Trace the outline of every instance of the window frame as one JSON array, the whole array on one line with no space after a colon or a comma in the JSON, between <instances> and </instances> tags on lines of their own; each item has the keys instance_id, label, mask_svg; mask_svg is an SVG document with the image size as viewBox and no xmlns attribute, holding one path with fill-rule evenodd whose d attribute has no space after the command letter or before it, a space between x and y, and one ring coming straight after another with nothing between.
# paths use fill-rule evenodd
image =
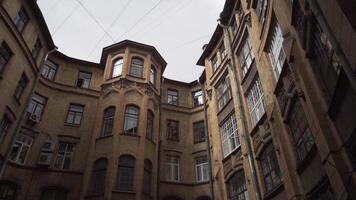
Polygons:
<instances>
[{"instance_id":1,"label":"window frame","mask_svg":"<svg viewBox=\"0 0 356 200\"><path fill-rule=\"evenodd\" d=\"M213 71L213 73L216 72L220 65L218 61L218 57L217 57L216 53L214 53L211 58L210 60Z\"/></svg>"},{"instance_id":2,"label":"window frame","mask_svg":"<svg viewBox=\"0 0 356 200\"><path fill-rule=\"evenodd\" d=\"M0 48L0 75L3 72L6 67L6 66L10 60L13 56L13 53L7 43L3 40L1 43Z\"/></svg>"},{"instance_id":3,"label":"window frame","mask_svg":"<svg viewBox=\"0 0 356 200\"><path fill-rule=\"evenodd\" d=\"M240 170L236 172L235 173L227 182L228 182L227 184L229 189L228 190L228 194L230 198L231 199L236 200L234 199L243 200L247 200L249 199L248 194L245 176L243 170ZM236 187L236 192L232 192L232 188L234 188L234 186ZM239 183L243 185L241 185L239 187ZM232 184L235 183L237 184L235 185L234 185ZM235 194L232 194L233 193Z\"/></svg>"},{"instance_id":4,"label":"window frame","mask_svg":"<svg viewBox=\"0 0 356 200\"><path fill-rule=\"evenodd\" d=\"M79 71L77 76L76 87L84 89L89 89L90 87L92 75L92 72L84 71ZM90 76L89 78L83 77L81 77L81 75L84 76ZM87 87L86 85L85 83L87 83Z\"/></svg>"},{"instance_id":5,"label":"window frame","mask_svg":"<svg viewBox=\"0 0 356 200\"><path fill-rule=\"evenodd\" d=\"M269 59L271 63L273 72L276 81L277 80L278 80L282 70L286 57L283 46L284 39L282 30L276 19L275 20L271 26L270 30L271 38L269 43L268 51Z\"/></svg>"},{"instance_id":6,"label":"window frame","mask_svg":"<svg viewBox=\"0 0 356 200\"><path fill-rule=\"evenodd\" d=\"M39 116L36 115L37 118L35 119L41 120L42 116L43 116L44 110L46 106L47 102L48 99L45 97L37 93L34 93L32 97L31 96L31 101L27 109L27 114L30 116L37 114L37 109L40 108L40 111ZM31 111L30 112L30 107L32 107Z\"/></svg>"},{"instance_id":7,"label":"window frame","mask_svg":"<svg viewBox=\"0 0 356 200\"><path fill-rule=\"evenodd\" d=\"M166 180L172 182L180 182L180 161L179 163L180 158L177 156L167 156L166 158L166 162L167 172L170 172L166 174ZM177 172L177 174L174 173Z\"/></svg>"},{"instance_id":8,"label":"window frame","mask_svg":"<svg viewBox=\"0 0 356 200\"><path fill-rule=\"evenodd\" d=\"M144 59L136 56L133 56L131 60L130 71L129 75L136 77L141 78L143 77L144 65ZM143 63L141 63L137 62L139 61ZM136 64L135 62L136 60ZM138 74L137 72L138 70ZM140 65L141 64L143 65Z\"/></svg>"},{"instance_id":9,"label":"window frame","mask_svg":"<svg viewBox=\"0 0 356 200\"><path fill-rule=\"evenodd\" d=\"M126 155L128 154L124 155L121 155L118 160L118 167L117 178L117 182L116 186L119 191L133 191L134 189L135 174L136 162L136 158L130 155ZM122 174L119 173L124 172L126 180L121 177ZM127 182L127 185L121 185L124 183L126 184L124 181L128 181ZM129 175L128 174L132 176L128 177L127 176ZM129 159L125 161L124 159ZM130 170L130 174L129 171L126 170Z\"/></svg>"},{"instance_id":10,"label":"window frame","mask_svg":"<svg viewBox=\"0 0 356 200\"><path fill-rule=\"evenodd\" d=\"M152 192L152 177L153 167L152 163L149 159L145 159L144 161L144 165L143 182L143 193L150 195Z\"/></svg>"},{"instance_id":11,"label":"window frame","mask_svg":"<svg viewBox=\"0 0 356 200\"><path fill-rule=\"evenodd\" d=\"M219 129L221 140L223 157L225 158L227 157L233 152L237 149L240 148L241 143L240 142L238 130L237 126L237 122L235 113L233 112L227 117L226 118L220 126L219 124Z\"/></svg>"},{"instance_id":12,"label":"window frame","mask_svg":"<svg viewBox=\"0 0 356 200\"><path fill-rule=\"evenodd\" d=\"M226 75L218 84L215 88L217 100L217 103L218 111L221 111L228 103L232 99L231 86L230 80L228 76Z\"/></svg>"},{"instance_id":13,"label":"window frame","mask_svg":"<svg viewBox=\"0 0 356 200\"><path fill-rule=\"evenodd\" d=\"M0 122L0 144L3 140L3 139L7 133L7 132L11 126L12 125L12 121L10 119L7 115L3 115L3 117Z\"/></svg>"},{"instance_id":14,"label":"window frame","mask_svg":"<svg viewBox=\"0 0 356 200\"><path fill-rule=\"evenodd\" d=\"M237 54L239 59L240 67L242 73L242 77L244 78L253 64L255 59L255 56L252 47L251 42L248 36L246 36L245 39L244 39L240 49ZM251 62L248 65L247 61Z\"/></svg>"},{"instance_id":15,"label":"window frame","mask_svg":"<svg viewBox=\"0 0 356 200\"><path fill-rule=\"evenodd\" d=\"M150 70L149 83L154 86L156 85L157 75L157 70L155 66L153 65L152 64Z\"/></svg>"},{"instance_id":16,"label":"window frame","mask_svg":"<svg viewBox=\"0 0 356 200\"><path fill-rule=\"evenodd\" d=\"M258 76L253 80L253 81L250 86L250 87L246 93L246 97L249 113L252 126L255 127L258 123L261 118L262 118L266 111L265 101L264 94L261 82Z\"/></svg>"},{"instance_id":17,"label":"window frame","mask_svg":"<svg viewBox=\"0 0 356 200\"><path fill-rule=\"evenodd\" d=\"M70 103L68 108L67 115L65 122L65 125L74 126L80 126L84 115L85 105L74 103ZM82 108L82 111L76 111L75 108L71 108L73 107ZM73 116L73 117L71 121L69 121L69 117L71 114L72 112ZM76 120L79 115L80 119L79 117L79 123L76 123Z\"/></svg>"},{"instance_id":18,"label":"window frame","mask_svg":"<svg viewBox=\"0 0 356 200\"><path fill-rule=\"evenodd\" d=\"M146 132L146 139L150 140L151 141L153 140L154 126L154 115L152 111L150 110L147 111L147 115Z\"/></svg>"},{"instance_id":19,"label":"window frame","mask_svg":"<svg viewBox=\"0 0 356 200\"><path fill-rule=\"evenodd\" d=\"M23 7L25 6L21 6L21 7L17 13L14 19L14 23L16 27L17 30L21 33L23 32L27 25L30 19L30 18L25 8ZM22 22L22 26L21 24Z\"/></svg>"},{"instance_id":20,"label":"window frame","mask_svg":"<svg viewBox=\"0 0 356 200\"><path fill-rule=\"evenodd\" d=\"M127 135L137 136L139 132L140 108L137 106L132 104L125 106L124 121L124 127L123 132L126 136ZM133 131L129 131L126 127L130 125L127 123L131 122L129 121L130 119L132 123L134 119L136 127L133 127ZM137 110L137 113L128 113L128 109L130 108L133 108Z\"/></svg>"},{"instance_id":21,"label":"window frame","mask_svg":"<svg viewBox=\"0 0 356 200\"><path fill-rule=\"evenodd\" d=\"M277 158L273 144L272 143L272 142L265 146L259 157L259 163L261 168L264 185L264 186L266 193L273 191L276 188L282 184L282 178ZM275 177L276 179L273 178L273 174ZM266 181L269 180L271 181Z\"/></svg>"},{"instance_id":22,"label":"window frame","mask_svg":"<svg viewBox=\"0 0 356 200\"><path fill-rule=\"evenodd\" d=\"M115 117L116 111L116 107L112 106L110 106L106 108L103 113L102 126L100 137L104 137L112 135L112 131L113 131Z\"/></svg>"},{"instance_id":23,"label":"window frame","mask_svg":"<svg viewBox=\"0 0 356 200\"><path fill-rule=\"evenodd\" d=\"M20 100L25 90L27 85L29 82L29 80L25 73L23 72L17 85L15 89L14 95L13 96L17 102L20 102Z\"/></svg>"},{"instance_id":24,"label":"window frame","mask_svg":"<svg viewBox=\"0 0 356 200\"><path fill-rule=\"evenodd\" d=\"M9 161L21 165L25 165L31 149L33 142L33 138L22 133L20 133L20 134L16 136L15 142L13 144L11 148L10 153ZM14 158L10 158L12 157L12 152L14 151L15 145L19 146L18 150L15 157ZM24 149L27 149L25 157L21 163L20 158L20 157ZM23 140L27 140L27 142L25 141Z\"/></svg>"},{"instance_id":25,"label":"window frame","mask_svg":"<svg viewBox=\"0 0 356 200\"><path fill-rule=\"evenodd\" d=\"M180 121L176 120L167 119L167 133L166 140L175 141L179 141L179 122ZM173 124L172 123L177 125L175 126L170 125Z\"/></svg>"},{"instance_id":26,"label":"window frame","mask_svg":"<svg viewBox=\"0 0 356 200\"><path fill-rule=\"evenodd\" d=\"M58 149L55 161L53 165L53 168L62 169L70 169L70 167L75 149L75 145L74 143L64 142L59 142ZM69 163L68 166L65 166L66 160L67 159L69 159ZM64 151L60 150L62 149L61 146L64 146ZM60 159L62 159L61 161L57 161ZM56 163L59 162L61 163Z\"/></svg>"},{"instance_id":27,"label":"window frame","mask_svg":"<svg viewBox=\"0 0 356 200\"><path fill-rule=\"evenodd\" d=\"M54 81L56 76L57 71L59 67L60 66L56 63L49 59L48 58L45 62L44 66L41 72L41 76L48 80L50 80Z\"/></svg>"},{"instance_id":28,"label":"window frame","mask_svg":"<svg viewBox=\"0 0 356 200\"><path fill-rule=\"evenodd\" d=\"M122 75L122 71L124 63L124 61L123 57L119 57L115 59L114 60L114 61L112 65L112 67L111 78L115 78L120 76ZM119 62L120 61L122 62Z\"/></svg>"},{"instance_id":29,"label":"window frame","mask_svg":"<svg viewBox=\"0 0 356 200\"><path fill-rule=\"evenodd\" d=\"M206 140L205 126L205 122L203 119L202 121L198 121L193 123L193 138L194 144L201 143L201 142L205 142ZM199 127L199 125L201 125L202 123L202 126ZM202 133L203 131L203 135Z\"/></svg>"},{"instance_id":30,"label":"window frame","mask_svg":"<svg viewBox=\"0 0 356 200\"><path fill-rule=\"evenodd\" d=\"M93 164L91 179L91 183L90 192L96 194L103 194L105 191L105 185L108 165L108 161L107 159L102 157L103 158L96 159ZM98 178L100 182L98 185Z\"/></svg>"},{"instance_id":31,"label":"window frame","mask_svg":"<svg viewBox=\"0 0 356 200\"><path fill-rule=\"evenodd\" d=\"M34 59L35 57L35 60L38 56L43 46L42 45L41 41L39 37L38 36L31 51L31 53Z\"/></svg>"},{"instance_id":32,"label":"window frame","mask_svg":"<svg viewBox=\"0 0 356 200\"><path fill-rule=\"evenodd\" d=\"M167 89L167 103L171 105L179 105L179 91L174 89ZM172 94L173 93L174 93L175 91L176 95Z\"/></svg>"},{"instance_id":33,"label":"window frame","mask_svg":"<svg viewBox=\"0 0 356 200\"><path fill-rule=\"evenodd\" d=\"M203 91L201 90L197 90L193 92L192 93L193 107L196 108L194 107L198 107L204 104ZM198 94L198 95L195 94L199 93Z\"/></svg>"},{"instance_id":34,"label":"window frame","mask_svg":"<svg viewBox=\"0 0 356 200\"><path fill-rule=\"evenodd\" d=\"M195 157L195 163L196 181L197 183L208 182L209 180L209 164L208 160L207 155L205 155L201 156ZM205 172L204 174L204 170L205 168Z\"/></svg>"}]
</instances>

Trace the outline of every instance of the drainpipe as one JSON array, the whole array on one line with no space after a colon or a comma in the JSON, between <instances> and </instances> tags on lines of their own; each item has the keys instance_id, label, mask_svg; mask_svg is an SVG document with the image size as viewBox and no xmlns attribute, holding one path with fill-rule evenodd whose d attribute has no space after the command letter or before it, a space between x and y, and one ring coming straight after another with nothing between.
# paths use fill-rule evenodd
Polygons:
<instances>
[{"instance_id":1,"label":"drainpipe","mask_svg":"<svg viewBox=\"0 0 356 200\"><path fill-rule=\"evenodd\" d=\"M159 171L160 165L160 158L161 152L160 154L162 141L161 139L162 137L161 131L162 111L162 97L163 85L164 79L162 76L161 80L160 91L159 109L159 132L158 145L157 162L157 169L156 186L156 192L157 192L156 196L156 200L160 199L159 198L159 193L160 175L160 169Z\"/></svg>"},{"instance_id":2,"label":"drainpipe","mask_svg":"<svg viewBox=\"0 0 356 200\"><path fill-rule=\"evenodd\" d=\"M215 196L214 195L213 176L212 175L212 163L210 147L210 140L208 126L208 120L206 107L206 103L205 88L204 84L202 84L198 79L198 82L200 86L202 89L204 112L204 125L206 137L206 142L208 154L209 166L209 178L210 192L211 200L214 200Z\"/></svg>"},{"instance_id":3,"label":"drainpipe","mask_svg":"<svg viewBox=\"0 0 356 200\"><path fill-rule=\"evenodd\" d=\"M236 91L239 110L239 117L241 118L242 122L242 137L244 141L247 146L247 155L249 167L252 177L252 181L255 192L256 200L260 200L261 198L261 194L260 190L256 173L256 168L254 164L253 159L252 148L248 138L247 129L247 123L245 119L244 114L245 110L242 104L242 98L240 88L240 84L241 84L236 76L237 72L236 73L236 68L233 66L237 66L236 61L231 50L231 60L232 62L230 66L233 72L233 74L232 75L237 84ZM219 18L218 20L218 25L223 28L225 36L226 34L227 36L228 42L230 49L231 49L231 41L232 41L228 32L228 27L222 24L221 23Z\"/></svg>"},{"instance_id":4,"label":"drainpipe","mask_svg":"<svg viewBox=\"0 0 356 200\"><path fill-rule=\"evenodd\" d=\"M322 12L322 11L318 4L316 0L308 0L308 3L316 19L321 27L323 31L326 35L334 48L334 50L340 61L342 65L344 71L354 91L356 91L356 74L353 70L350 64L338 43L334 34Z\"/></svg>"},{"instance_id":5,"label":"drainpipe","mask_svg":"<svg viewBox=\"0 0 356 200\"><path fill-rule=\"evenodd\" d=\"M11 138L11 142L7 149L6 148L5 158L4 162L2 166L0 166L0 178L2 178L4 171L8 162L8 158L10 153L10 150L14 144L16 140L17 135L19 134L20 130L23 125L26 118L26 115L27 109L31 101L33 95L35 91L35 87L36 87L39 81L41 74L41 72L47 60L49 55L54 52L57 51L58 47L56 46L51 50L47 52L44 59L41 64L38 72L32 85L31 84L30 94L26 99L24 109L21 111L19 120L18 121L15 126L15 130L14 130Z\"/></svg>"}]
</instances>

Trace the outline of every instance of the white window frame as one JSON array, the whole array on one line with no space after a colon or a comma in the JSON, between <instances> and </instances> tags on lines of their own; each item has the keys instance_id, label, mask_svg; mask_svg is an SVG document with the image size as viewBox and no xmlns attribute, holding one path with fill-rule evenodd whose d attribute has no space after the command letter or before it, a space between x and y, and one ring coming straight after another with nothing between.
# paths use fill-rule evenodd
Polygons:
<instances>
[{"instance_id":1,"label":"white window frame","mask_svg":"<svg viewBox=\"0 0 356 200\"><path fill-rule=\"evenodd\" d=\"M206 182L209 181L209 168L208 162L207 158L206 161L201 163L198 163L198 158L196 158L196 182L198 183L202 182ZM204 174L204 170L205 168L205 172ZM200 180L199 178L200 176Z\"/></svg>"},{"instance_id":2,"label":"white window frame","mask_svg":"<svg viewBox=\"0 0 356 200\"><path fill-rule=\"evenodd\" d=\"M114 65L113 63L112 78L114 78L120 76L121 76L122 72L123 64L123 58L117 58L119 59L115 60Z\"/></svg>"},{"instance_id":3,"label":"white window frame","mask_svg":"<svg viewBox=\"0 0 356 200\"><path fill-rule=\"evenodd\" d=\"M226 120L220 127L221 140L222 144L223 153L224 157L226 157L236 149L240 147L240 142L238 134L237 123L235 115L235 113L234 113L230 115Z\"/></svg>"},{"instance_id":4,"label":"white window frame","mask_svg":"<svg viewBox=\"0 0 356 200\"><path fill-rule=\"evenodd\" d=\"M264 95L261 83L259 78L256 78L254 82L251 84L253 84L249 90L247 94L247 102L250 115L251 122L253 126L255 126L261 118L265 112L265 104Z\"/></svg>"},{"instance_id":5,"label":"white window frame","mask_svg":"<svg viewBox=\"0 0 356 200\"><path fill-rule=\"evenodd\" d=\"M19 134L16 138L16 140L14 144L11 149L11 153L15 145L19 145L20 146L18 151L17 154L14 159L11 159L11 157L8 159L11 161L18 164L23 165L26 163L29 153L30 150L33 142L33 138L32 138L28 136L23 134ZM26 146L28 148L26 154L25 158L22 163L19 159L21 154L21 153Z\"/></svg>"},{"instance_id":6,"label":"white window frame","mask_svg":"<svg viewBox=\"0 0 356 200\"><path fill-rule=\"evenodd\" d=\"M218 85L216 89L218 108L219 111L232 99L231 90L230 82L229 77L225 77L225 79Z\"/></svg>"},{"instance_id":7,"label":"white window frame","mask_svg":"<svg viewBox=\"0 0 356 200\"><path fill-rule=\"evenodd\" d=\"M253 51L249 37L246 37L245 41L244 41L241 49L238 54L239 59L241 67L241 69L243 77L246 75L251 66L253 62L255 57Z\"/></svg>"},{"instance_id":8,"label":"white window frame","mask_svg":"<svg viewBox=\"0 0 356 200\"><path fill-rule=\"evenodd\" d=\"M62 169L66 169L62 167L64 167L65 159L65 158L69 158L70 160L70 165L72 161L73 154L75 149L75 144L72 143L60 142L55 162L53 166L55 168ZM61 166L57 166L57 160L61 158L62 159L60 165ZM60 150L61 145L65 145L64 150L65 151L60 151L61 149ZM69 145L72 145L72 151L69 151ZM69 165L68 170L71 167Z\"/></svg>"},{"instance_id":9,"label":"white window frame","mask_svg":"<svg viewBox=\"0 0 356 200\"><path fill-rule=\"evenodd\" d=\"M179 158L177 157L172 156L168 156L167 159L166 166L167 164L167 173L169 170L169 173L167 175L167 181L178 182L180 181L180 171ZM177 170L177 177L175 177L175 170Z\"/></svg>"},{"instance_id":10,"label":"white window frame","mask_svg":"<svg viewBox=\"0 0 356 200\"><path fill-rule=\"evenodd\" d=\"M272 29L273 29L271 42L268 54L271 62L274 75L276 80L278 80L279 77L283 67L284 62L286 58L285 53L283 47L283 42L284 40L282 31L278 23L276 22Z\"/></svg>"}]
</instances>

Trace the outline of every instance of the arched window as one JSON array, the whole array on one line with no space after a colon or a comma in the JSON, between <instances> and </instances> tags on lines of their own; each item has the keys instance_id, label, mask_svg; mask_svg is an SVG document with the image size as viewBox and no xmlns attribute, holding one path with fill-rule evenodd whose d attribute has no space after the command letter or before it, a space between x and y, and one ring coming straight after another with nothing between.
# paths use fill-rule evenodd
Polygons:
<instances>
[{"instance_id":1,"label":"arched window","mask_svg":"<svg viewBox=\"0 0 356 200\"><path fill-rule=\"evenodd\" d=\"M118 190L123 191L132 191L133 189L134 172L135 168L135 158L129 155L121 155L119 159L118 166L117 185Z\"/></svg>"},{"instance_id":2,"label":"arched window","mask_svg":"<svg viewBox=\"0 0 356 200\"><path fill-rule=\"evenodd\" d=\"M152 112L153 111L148 110L147 117L147 122L146 133L146 137L148 140L152 140L153 138L154 122L154 116Z\"/></svg>"},{"instance_id":3,"label":"arched window","mask_svg":"<svg viewBox=\"0 0 356 200\"><path fill-rule=\"evenodd\" d=\"M138 131L139 112L139 108L131 105L132 106L127 106L125 110L124 128L124 132L127 134L137 135Z\"/></svg>"},{"instance_id":4,"label":"arched window","mask_svg":"<svg viewBox=\"0 0 356 200\"><path fill-rule=\"evenodd\" d=\"M149 82L150 84L155 85L156 83L156 74L157 74L155 66L151 65L150 73Z\"/></svg>"},{"instance_id":5,"label":"arched window","mask_svg":"<svg viewBox=\"0 0 356 200\"><path fill-rule=\"evenodd\" d=\"M91 189L92 193L104 193L105 184L105 180L107 168L107 159L105 158L100 158L94 162L91 182L92 182L91 187L92 185Z\"/></svg>"},{"instance_id":6,"label":"arched window","mask_svg":"<svg viewBox=\"0 0 356 200\"><path fill-rule=\"evenodd\" d=\"M152 180L152 164L150 160L146 159L145 158L144 164L144 168L143 185L143 192L147 194L151 194Z\"/></svg>"},{"instance_id":7,"label":"arched window","mask_svg":"<svg viewBox=\"0 0 356 200\"><path fill-rule=\"evenodd\" d=\"M241 170L237 172L236 172L228 182L230 199L239 199L243 200L248 199L248 195L246 185L244 172Z\"/></svg>"},{"instance_id":8,"label":"arched window","mask_svg":"<svg viewBox=\"0 0 356 200\"><path fill-rule=\"evenodd\" d=\"M131 62L131 64L130 75L138 77L142 77L143 75L143 67L144 63L143 59L136 57L134 57Z\"/></svg>"},{"instance_id":9,"label":"arched window","mask_svg":"<svg viewBox=\"0 0 356 200\"><path fill-rule=\"evenodd\" d=\"M67 190L60 188L50 188L43 190L41 197L41 200L66 200L67 198Z\"/></svg>"},{"instance_id":10,"label":"arched window","mask_svg":"<svg viewBox=\"0 0 356 200\"><path fill-rule=\"evenodd\" d=\"M270 143L267 147L266 146L261 154L260 161L260 162L264 179L264 183L266 191L267 192L269 192L278 187L282 182L281 175L277 159L275 152L275 150L272 143Z\"/></svg>"},{"instance_id":11,"label":"arched window","mask_svg":"<svg viewBox=\"0 0 356 200\"><path fill-rule=\"evenodd\" d=\"M17 186L15 184L7 182L3 182L5 183L0 183L0 199L7 200L11 200L16 198L16 194Z\"/></svg>"},{"instance_id":12,"label":"arched window","mask_svg":"<svg viewBox=\"0 0 356 200\"><path fill-rule=\"evenodd\" d=\"M116 77L120 76L122 72L123 62L123 58L117 58L119 59L115 60L114 65L113 63L112 76L113 78Z\"/></svg>"},{"instance_id":13,"label":"arched window","mask_svg":"<svg viewBox=\"0 0 356 200\"><path fill-rule=\"evenodd\" d=\"M106 109L105 109L103 117L103 122L101 136L105 136L112 135L112 131L114 123L115 111L115 107L110 107Z\"/></svg>"}]
</instances>

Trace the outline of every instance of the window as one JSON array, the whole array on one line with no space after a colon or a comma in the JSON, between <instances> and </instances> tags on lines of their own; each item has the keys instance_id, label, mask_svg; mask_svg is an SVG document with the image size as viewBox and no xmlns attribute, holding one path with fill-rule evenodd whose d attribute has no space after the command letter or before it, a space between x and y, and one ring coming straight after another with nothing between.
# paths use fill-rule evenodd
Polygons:
<instances>
[{"instance_id":1,"label":"window","mask_svg":"<svg viewBox=\"0 0 356 200\"><path fill-rule=\"evenodd\" d=\"M105 183L106 174L107 168L107 159L105 158L100 158L94 162L92 175L91 182L91 192L94 193L100 193L98 194L104 193Z\"/></svg>"},{"instance_id":2,"label":"window","mask_svg":"<svg viewBox=\"0 0 356 200\"><path fill-rule=\"evenodd\" d=\"M143 192L147 194L151 194L152 180L152 164L150 160L146 159L145 159L144 163L144 167L143 184Z\"/></svg>"},{"instance_id":3,"label":"window","mask_svg":"<svg viewBox=\"0 0 356 200\"><path fill-rule=\"evenodd\" d=\"M147 114L147 121L146 134L146 138L150 140L154 139L153 138L154 122L154 117L153 113L149 110Z\"/></svg>"},{"instance_id":4,"label":"window","mask_svg":"<svg viewBox=\"0 0 356 200\"><path fill-rule=\"evenodd\" d=\"M54 80L55 75L58 68L58 64L57 64L52 61L48 59L47 59L44 66L43 67L42 72L41 70L41 75L47 79L52 80Z\"/></svg>"},{"instance_id":5,"label":"window","mask_svg":"<svg viewBox=\"0 0 356 200\"><path fill-rule=\"evenodd\" d=\"M41 196L41 200L66 200L67 198L67 191L63 189L57 188L51 188L43 191Z\"/></svg>"},{"instance_id":6,"label":"window","mask_svg":"<svg viewBox=\"0 0 356 200\"><path fill-rule=\"evenodd\" d=\"M124 128L124 133L133 135L137 135L138 133L139 112L139 108L135 106L127 106L125 111Z\"/></svg>"},{"instance_id":7,"label":"window","mask_svg":"<svg viewBox=\"0 0 356 200\"><path fill-rule=\"evenodd\" d=\"M150 71L150 79L149 80L150 84L155 85L156 83L156 77L157 71L156 73L156 69L152 64Z\"/></svg>"},{"instance_id":8,"label":"window","mask_svg":"<svg viewBox=\"0 0 356 200\"><path fill-rule=\"evenodd\" d=\"M37 58L37 57L39 53L42 48L42 46L41 42L39 38L38 37L33 47L32 52L31 52L33 57L36 58Z\"/></svg>"},{"instance_id":9,"label":"window","mask_svg":"<svg viewBox=\"0 0 356 200\"><path fill-rule=\"evenodd\" d=\"M0 140L1 142L3 138L7 132L7 131L9 128L11 124L11 122L9 118L5 115L4 115L0 123Z\"/></svg>"},{"instance_id":10,"label":"window","mask_svg":"<svg viewBox=\"0 0 356 200\"><path fill-rule=\"evenodd\" d=\"M194 139L194 143L197 143L204 142L206 138L205 134L205 130L204 121L199 121L201 122L197 122L193 124Z\"/></svg>"},{"instance_id":11,"label":"window","mask_svg":"<svg viewBox=\"0 0 356 200\"><path fill-rule=\"evenodd\" d=\"M239 53L239 59L241 67L241 69L243 77L245 76L252 64L254 59L254 56L250 42L250 41L247 37L242 46L242 48Z\"/></svg>"},{"instance_id":12,"label":"window","mask_svg":"<svg viewBox=\"0 0 356 200\"><path fill-rule=\"evenodd\" d=\"M238 172L234 174L232 178L228 181L228 185L229 191L230 200L244 200L249 199L248 196L247 188L246 187L245 176L243 171L238 171Z\"/></svg>"},{"instance_id":13,"label":"window","mask_svg":"<svg viewBox=\"0 0 356 200\"><path fill-rule=\"evenodd\" d=\"M143 75L143 67L144 61L140 58L133 58L131 62L131 66L130 75L138 77L142 77Z\"/></svg>"},{"instance_id":14,"label":"window","mask_svg":"<svg viewBox=\"0 0 356 200\"><path fill-rule=\"evenodd\" d=\"M119 190L124 191L133 191L133 185L135 166L135 158L131 156L127 155L122 155L124 156L120 156L118 166L118 171L117 186Z\"/></svg>"},{"instance_id":15,"label":"window","mask_svg":"<svg viewBox=\"0 0 356 200\"><path fill-rule=\"evenodd\" d=\"M46 98L40 95L35 93L32 97L32 99L27 110L28 114L31 118L32 119L40 120L41 117L47 100L46 99Z\"/></svg>"},{"instance_id":16,"label":"window","mask_svg":"<svg viewBox=\"0 0 356 200\"><path fill-rule=\"evenodd\" d=\"M78 80L77 81L76 86L82 88L89 88L90 83L92 74L88 72L79 72L78 76Z\"/></svg>"},{"instance_id":17,"label":"window","mask_svg":"<svg viewBox=\"0 0 356 200\"><path fill-rule=\"evenodd\" d=\"M12 52L5 41L3 41L0 46L0 73L2 72L5 66L10 59L13 53Z\"/></svg>"},{"instance_id":18,"label":"window","mask_svg":"<svg viewBox=\"0 0 356 200\"><path fill-rule=\"evenodd\" d=\"M21 165L25 164L30 148L32 144L33 139L30 137L20 133L21 134L17 135L15 142L12 147L10 152L10 156L9 159L14 162Z\"/></svg>"},{"instance_id":19,"label":"window","mask_svg":"<svg viewBox=\"0 0 356 200\"><path fill-rule=\"evenodd\" d=\"M103 124L102 127L101 136L105 137L106 136L112 135L112 130L114 125L115 109L116 111L115 107L110 107L104 110L103 120Z\"/></svg>"},{"instance_id":20,"label":"window","mask_svg":"<svg viewBox=\"0 0 356 200\"><path fill-rule=\"evenodd\" d=\"M273 145L270 143L264 150L261 155L260 162L262 170L264 181L265 188L266 192L270 192L271 191L275 188L280 185L282 181L279 167L277 159Z\"/></svg>"},{"instance_id":21,"label":"window","mask_svg":"<svg viewBox=\"0 0 356 200\"><path fill-rule=\"evenodd\" d=\"M69 169L73 154L75 145L72 143L68 143L60 142L59 144L59 148L55 162L54 166L55 168L64 169Z\"/></svg>"},{"instance_id":22,"label":"window","mask_svg":"<svg viewBox=\"0 0 356 200\"><path fill-rule=\"evenodd\" d=\"M21 77L15 90L14 97L17 101L19 101L29 81L26 75L23 73Z\"/></svg>"},{"instance_id":23,"label":"window","mask_svg":"<svg viewBox=\"0 0 356 200\"><path fill-rule=\"evenodd\" d=\"M268 50L269 54L269 57L271 61L274 74L274 75L277 81L278 79L280 74L286 57L284 53L283 46L283 38L282 31L278 23L276 21L275 24L272 28L270 45Z\"/></svg>"},{"instance_id":24,"label":"window","mask_svg":"<svg viewBox=\"0 0 356 200\"><path fill-rule=\"evenodd\" d=\"M203 94L202 90L197 91L193 92L193 106L195 107L199 107L197 106L203 105Z\"/></svg>"},{"instance_id":25,"label":"window","mask_svg":"<svg viewBox=\"0 0 356 200\"><path fill-rule=\"evenodd\" d=\"M216 89L216 91L218 102L218 110L220 111L230 100L232 98L230 89L230 85L229 78L227 77L224 79L223 79Z\"/></svg>"},{"instance_id":26,"label":"window","mask_svg":"<svg viewBox=\"0 0 356 200\"><path fill-rule=\"evenodd\" d=\"M264 96L261 84L259 78L258 78L251 84L253 84L247 93L247 99L248 107L252 124L254 126L256 125L265 112L265 103Z\"/></svg>"},{"instance_id":27,"label":"window","mask_svg":"<svg viewBox=\"0 0 356 200\"><path fill-rule=\"evenodd\" d=\"M267 8L268 0L258 0L256 11L258 17L261 25L263 25L266 18L267 10Z\"/></svg>"},{"instance_id":28,"label":"window","mask_svg":"<svg viewBox=\"0 0 356 200\"><path fill-rule=\"evenodd\" d=\"M236 20L235 17L232 17L232 19L231 24L230 24L233 35L235 35L236 34L238 29L237 26Z\"/></svg>"},{"instance_id":29,"label":"window","mask_svg":"<svg viewBox=\"0 0 356 200\"><path fill-rule=\"evenodd\" d=\"M113 78L116 77L120 76L122 74L123 62L123 58L118 58L114 63L113 67L112 76Z\"/></svg>"},{"instance_id":30,"label":"window","mask_svg":"<svg viewBox=\"0 0 356 200\"><path fill-rule=\"evenodd\" d=\"M179 122L174 120L167 120L167 140L171 140L178 141L179 139Z\"/></svg>"},{"instance_id":31,"label":"window","mask_svg":"<svg viewBox=\"0 0 356 200\"><path fill-rule=\"evenodd\" d=\"M84 110L84 106L82 105L70 104L66 121L66 124L71 125L80 125Z\"/></svg>"},{"instance_id":32,"label":"window","mask_svg":"<svg viewBox=\"0 0 356 200\"><path fill-rule=\"evenodd\" d=\"M214 55L211 60L212 68L213 66L213 72L214 72L218 69L219 65L217 58L217 57L218 56Z\"/></svg>"},{"instance_id":33,"label":"window","mask_svg":"<svg viewBox=\"0 0 356 200\"><path fill-rule=\"evenodd\" d=\"M178 157L170 156L168 156L166 161L167 169L167 180L170 181L179 181L180 179L179 159Z\"/></svg>"},{"instance_id":34,"label":"window","mask_svg":"<svg viewBox=\"0 0 356 200\"><path fill-rule=\"evenodd\" d=\"M301 161L306 157L308 153L314 145L314 141L304 112L301 104L300 100L296 100L294 107L291 110L290 118L288 122L290 131L292 137L296 155L298 160Z\"/></svg>"},{"instance_id":35,"label":"window","mask_svg":"<svg viewBox=\"0 0 356 200\"><path fill-rule=\"evenodd\" d=\"M235 114L231 114L226 120L220 127L220 131L222 144L224 157L225 157L240 146L240 142L238 136L237 124Z\"/></svg>"},{"instance_id":36,"label":"window","mask_svg":"<svg viewBox=\"0 0 356 200\"><path fill-rule=\"evenodd\" d=\"M206 156L202 156L195 158L196 166L196 182L205 182L209 180L209 169L207 156L205 155Z\"/></svg>"},{"instance_id":37,"label":"window","mask_svg":"<svg viewBox=\"0 0 356 200\"><path fill-rule=\"evenodd\" d=\"M16 198L16 194L17 186L15 184L9 183L0 183L0 199L3 200L15 200Z\"/></svg>"},{"instance_id":38,"label":"window","mask_svg":"<svg viewBox=\"0 0 356 200\"><path fill-rule=\"evenodd\" d=\"M219 48L219 51L221 56L221 60L224 60L227 54L226 55L225 45L224 47L224 43L223 41Z\"/></svg>"},{"instance_id":39,"label":"window","mask_svg":"<svg viewBox=\"0 0 356 200\"><path fill-rule=\"evenodd\" d=\"M167 103L170 104L174 105L178 105L178 91L176 90L172 90L168 89L167 94Z\"/></svg>"},{"instance_id":40,"label":"window","mask_svg":"<svg viewBox=\"0 0 356 200\"><path fill-rule=\"evenodd\" d=\"M22 32L25 26L29 20L29 18L24 8L25 7L21 7L15 18L15 21L14 22L18 30L18 31Z\"/></svg>"}]
</instances>

